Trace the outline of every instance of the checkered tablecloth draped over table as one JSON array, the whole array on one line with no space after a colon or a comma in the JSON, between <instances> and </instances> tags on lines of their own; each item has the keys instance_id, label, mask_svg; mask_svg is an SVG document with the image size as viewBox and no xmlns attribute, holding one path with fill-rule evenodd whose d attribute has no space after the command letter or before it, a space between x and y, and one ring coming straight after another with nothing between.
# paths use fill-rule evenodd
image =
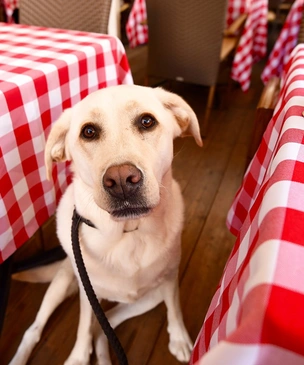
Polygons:
<instances>
[{"instance_id":1,"label":"checkered tablecloth draped over table","mask_svg":"<svg viewBox=\"0 0 304 365\"><path fill-rule=\"evenodd\" d=\"M146 21L147 21L146 4L145 0L135 0L131 9L126 26L126 32L129 42L129 46L132 48L136 47L140 45L148 43L148 27Z\"/></svg>"},{"instance_id":2,"label":"checkered tablecloth draped over table","mask_svg":"<svg viewBox=\"0 0 304 365\"><path fill-rule=\"evenodd\" d=\"M251 0L228 0L227 6L226 21L226 26L229 27L233 22L236 19L242 14L247 13L250 1Z\"/></svg>"},{"instance_id":3,"label":"checkered tablecloth draped over table","mask_svg":"<svg viewBox=\"0 0 304 365\"><path fill-rule=\"evenodd\" d=\"M0 264L31 236L46 219L55 212L56 203L69 182L70 174L65 164L55 165L53 172L54 183L47 182L44 164L44 145L51 125L59 116L64 109L72 106L89 93L101 88L119 84L133 82L124 48L119 40L114 37L98 34L15 25L0 23L0 194Z\"/></svg>"},{"instance_id":4,"label":"checkered tablecloth draped over table","mask_svg":"<svg viewBox=\"0 0 304 365\"><path fill-rule=\"evenodd\" d=\"M304 45L299 45L294 50L286 69L279 100L259 148L248 169L228 215L227 224L232 233L237 235L237 240L227 263L220 283L213 298L193 351L190 364L205 365L223 364L244 365L304 365L304 317L303 313L304 301L304 119Z\"/></svg>"},{"instance_id":5,"label":"checkered tablecloth draped over table","mask_svg":"<svg viewBox=\"0 0 304 365\"><path fill-rule=\"evenodd\" d=\"M271 52L261 76L263 83L265 84L269 81L271 77L275 76L280 77L285 66L289 59L291 52L297 43L302 17L303 12L304 0L296 0L293 4L289 12L283 27L275 44Z\"/></svg>"},{"instance_id":6,"label":"checkered tablecloth draped over table","mask_svg":"<svg viewBox=\"0 0 304 365\"><path fill-rule=\"evenodd\" d=\"M247 8L248 17L234 57L231 72L231 77L240 84L243 91L247 91L249 89L252 70L253 65L266 55L267 47L267 22L268 2L265 0L251 0Z\"/></svg>"}]
</instances>

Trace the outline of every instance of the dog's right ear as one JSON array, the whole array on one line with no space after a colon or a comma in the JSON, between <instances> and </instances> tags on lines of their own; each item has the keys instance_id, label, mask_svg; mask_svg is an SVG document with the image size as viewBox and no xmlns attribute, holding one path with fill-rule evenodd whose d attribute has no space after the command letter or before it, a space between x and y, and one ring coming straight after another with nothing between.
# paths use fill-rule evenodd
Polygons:
<instances>
[{"instance_id":1,"label":"dog's right ear","mask_svg":"<svg viewBox=\"0 0 304 365\"><path fill-rule=\"evenodd\" d=\"M195 139L196 142L201 148L203 144L200 133L199 123L196 116L194 112L190 106L183 98L176 94L168 91L160 87L156 87L158 88L153 89L156 94L163 104L165 108L171 111L176 120L179 131L177 135L183 137L188 135L192 135Z\"/></svg>"},{"instance_id":2,"label":"dog's right ear","mask_svg":"<svg viewBox=\"0 0 304 365\"><path fill-rule=\"evenodd\" d=\"M50 180L52 175L52 162L62 162L70 159L69 153L66 146L66 135L69 129L71 119L72 109L70 108L64 111L59 118L54 124L48 137L45 148L45 152L44 157L45 157L46 175L48 180Z\"/></svg>"}]
</instances>

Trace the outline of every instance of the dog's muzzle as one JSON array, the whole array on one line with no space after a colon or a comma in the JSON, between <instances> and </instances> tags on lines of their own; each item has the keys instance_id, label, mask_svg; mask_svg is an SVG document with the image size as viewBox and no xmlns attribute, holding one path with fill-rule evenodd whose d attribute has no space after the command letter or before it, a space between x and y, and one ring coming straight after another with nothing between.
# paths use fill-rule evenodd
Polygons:
<instances>
[{"instance_id":1,"label":"dog's muzzle","mask_svg":"<svg viewBox=\"0 0 304 365\"><path fill-rule=\"evenodd\" d=\"M143 184L143 174L137 167L132 164L123 164L119 165L114 165L109 167L106 171L103 177L103 186L106 192L109 194L111 202L111 208L109 213L115 218L136 218L148 214L151 209L147 205L141 193L141 188Z\"/></svg>"}]
</instances>

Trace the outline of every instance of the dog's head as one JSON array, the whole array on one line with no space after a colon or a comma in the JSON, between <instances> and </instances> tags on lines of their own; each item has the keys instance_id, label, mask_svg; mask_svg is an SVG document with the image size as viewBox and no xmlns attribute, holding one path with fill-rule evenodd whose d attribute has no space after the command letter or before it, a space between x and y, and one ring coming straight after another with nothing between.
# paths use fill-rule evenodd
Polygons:
<instances>
[{"instance_id":1,"label":"dog's head","mask_svg":"<svg viewBox=\"0 0 304 365\"><path fill-rule=\"evenodd\" d=\"M136 218L145 215L160 202L160 191L164 177L170 168L173 157L173 139L178 136L193 135L198 145L202 146L198 122L193 110L181 97L160 88L155 89L141 86L120 85L96 91L88 96L72 108L65 111L53 126L47 141L45 152L45 160L48 178L50 178L53 161L72 161L72 168L76 179L81 179L97 205L111 214L114 219Z\"/></svg>"}]
</instances>

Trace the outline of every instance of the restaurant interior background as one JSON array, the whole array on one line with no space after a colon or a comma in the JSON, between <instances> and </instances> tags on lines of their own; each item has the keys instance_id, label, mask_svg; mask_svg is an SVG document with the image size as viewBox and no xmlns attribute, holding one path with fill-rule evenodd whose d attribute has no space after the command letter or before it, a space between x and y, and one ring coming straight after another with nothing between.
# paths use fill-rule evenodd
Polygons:
<instances>
[{"instance_id":1,"label":"restaurant interior background","mask_svg":"<svg viewBox=\"0 0 304 365\"><path fill-rule=\"evenodd\" d=\"M281 1L247 0L246 15L235 34L225 34L230 41L237 34L237 44L221 64L217 76L213 98L210 103L210 85L206 86L153 76L147 77L147 65L149 61L149 40L131 47L126 28L135 5L142 6L143 0L120 2L118 31L123 47L115 56L115 69L124 69L123 74L115 73L115 80L103 80L80 91L81 96L91 88L116 82L155 86L161 86L182 96L193 108L204 130L204 145L201 150L190 138L176 139L173 172L182 189L185 202L185 223L182 238L182 257L180 269L180 287L181 305L186 326L195 345L189 365L225 364L304 364L303 323L304 286L300 279L304 271L302 247L304 234L302 226L304 206L303 182L304 138L301 123L304 105L304 45L301 47L303 0ZM152 311L127 321L118 327L116 331L131 365L174 365L179 363L169 352L165 305L161 304ZM8 364L15 352L25 331L33 321L48 285L10 280L8 293L0 344L0 364ZM63 364L75 343L79 305L76 295L69 298L54 312L28 362L32 365ZM10 274L23 263L57 247L54 218L50 219L27 240L13 249L13 254L0 246L2 260L0 275ZM20 34L14 24L19 20L18 7L8 16L3 7L0 20L8 23L0 25L0 36L3 44L10 43L5 34ZM265 23L266 53L254 59L254 52L259 56L260 36L253 27L256 21ZM0 39L0 91L3 84L2 73L6 48L2 49ZM139 28L150 26L145 17L139 19ZM69 181L68 177L53 195L59 195ZM247 45L239 47L243 34L247 34ZM73 34L66 31L72 45L77 47ZM103 42L102 38L93 36L91 42ZM236 72L234 81L230 76L234 64ZM147 0L147 15L149 10L153 0ZM106 309L112 305L103 301L102 306ZM260 16L258 20L250 15L250 11ZM69 96L69 104L74 102L75 96ZM239 60L235 57L238 52L243 54ZM8 207L1 216L10 214ZM245 81L239 79L248 71ZM261 14L262 4L268 8ZM97 360L92 353L91 364ZM249 46L253 48L244 56ZM113 364L117 363L113 354ZM129 69L125 65L126 58Z\"/></svg>"}]
</instances>

